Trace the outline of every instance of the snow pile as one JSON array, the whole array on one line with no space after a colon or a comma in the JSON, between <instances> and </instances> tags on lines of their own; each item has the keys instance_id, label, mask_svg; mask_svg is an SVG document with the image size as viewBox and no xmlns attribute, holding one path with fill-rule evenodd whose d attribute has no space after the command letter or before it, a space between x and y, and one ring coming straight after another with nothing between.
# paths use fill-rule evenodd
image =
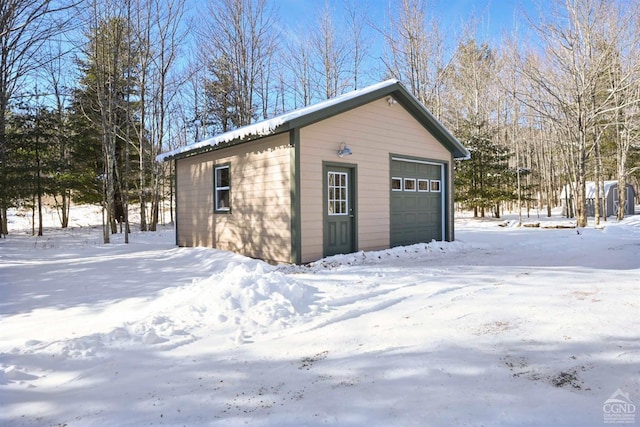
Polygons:
<instances>
[{"instance_id":1,"label":"snow pile","mask_svg":"<svg viewBox=\"0 0 640 427\"><path fill-rule=\"evenodd\" d=\"M323 310L315 301L315 288L302 284L278 271L273 267L259 261L250 261L246 263L232 262L221 272L201 280L195 280L190 284L167 288L154 301L140 304L140 310L144 313L142 317L124 322L110 331L49 343L33 340L27 341L24 353L47 353L73 358L87 358L104 355L108 348L119 349L140 345L153 346L164 350L188 343L213 332L226 334L228 339L242 345L250 336L289 327L303 321L305 317L316 315ZM15 348L14 353L21 352Z\"/></svg>"},{"instance_id":2,"label":"snow pile","mask_svg":"<svg viewBox=\"0 0 640 427\"><path fill-rule=\"evenodd\" d=\"M230 326L237 328L238 333L258 333L264 330L286 328L298 322L301 316L318 314L319 307L314 303L315 289L287 276L264 263L256 261L251 263L230 263L223 272L187 286L168 291L160 302L161 306L166 301L168 314L177 316L182 319L193 318L193 323L205 322L209 327ZM241 344L242 340L236 334L236 341ZM176 300L181 301L176 308Z\"/></svg>"},{"instance_id":3,"label":"snow pile","mask_svg":"<svg viewBox=\"0 0 640 427\"><path fill-rule=\"evenodd\" d=\"M432 259L449 254L464 252L479 248L479 245L470 244L462 241L446 242L433 240L429 243L421 243L412 245L396 247L377 251L361 251L349 254L343 254L327 257L315 262L309 264L310 270L329 269L347 266L366 265L371 265L386 261L394 260L411 261Z\"/></svg>"}]
</instances>

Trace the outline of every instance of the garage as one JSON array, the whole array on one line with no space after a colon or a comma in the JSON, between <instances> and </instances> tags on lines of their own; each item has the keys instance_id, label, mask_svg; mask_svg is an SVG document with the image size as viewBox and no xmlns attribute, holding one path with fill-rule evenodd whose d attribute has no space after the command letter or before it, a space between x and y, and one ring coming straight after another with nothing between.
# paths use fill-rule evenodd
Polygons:
<instances>
[{"instance_id":1,"label":"garage","mask_svg":"<svg viewBox=\"0 0 640 427\"><path fill-rule=\"evenodd\" d=\"M209 246L276 263L306 264L330 256L361 251L376 251L395 246L422 242L454 240L453 205L453 161L469 157L469 151L397 80L389 80L194 143L163 154L157 160L174 160L177 222L176 226L176 243L180 246Z\"/></svg>"},{"instance_id":2,"label":"garage","mask_svg":"<svg viewBox=\"0 0 640 427\"><path fill-rule=\"evenodd\" d=\"M444 197L445 184L444 179L444 164L432 161L395 157L391 158L391 209L390 240L391 246L400 246L435 240L444 240L444 224L445 220Z\"/></svg>"}]
</instances>

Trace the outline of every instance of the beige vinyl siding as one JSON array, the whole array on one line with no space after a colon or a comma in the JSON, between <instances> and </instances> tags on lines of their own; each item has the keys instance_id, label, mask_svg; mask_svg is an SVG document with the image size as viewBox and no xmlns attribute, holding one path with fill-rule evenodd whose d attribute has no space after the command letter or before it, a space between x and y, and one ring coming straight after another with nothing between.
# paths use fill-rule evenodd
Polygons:
<instances>
[{"instance_id":1,"label":"beige vinyl siding","mask_svg":"<svg viewBox=\"0 0 640 427\"><path fill-rule=\"evenodd\" d=\"M236 252L248 256L267 260L289 262L291 258L291 237L290 156L289 135L284 134L178 160L177 175L178 245L183 246L207 246ZM231 186L231 213L213 213L213 173L215 165L230 164Z\"/></svg>"},{"instance_id":2,"label":"beige vinyl siding","mask_svg":"<svg viewBox=\"0 0 640 427\"><path fill-rule=\"evenodd\" d=\"M213 181L213 173L212 162L202 162L203 155L176 160L176 177L177 189L176 208L178 221L177 226L177 242L179 246L198 246L215 247L212 230L213 226L213 193L210 185Z\"/></svg>"},{"instance_id":3,"label":"beige vinyl siding","mask_svg":"<svg viewBox=\"0 0 640 427\"><path fill-rule=\"evenodd\" d=\"M357 165L357 230L359 250L375 250L389 247L390 213L389 178L390 154L411 156L446 162L451 162L451 153L399 104L390 105L384 98L301 129L300 134L300 171L302 263L323 257L323 182L322 161ZM337 152L342 141L351 148L353 155L339 159Z\"/></svg>"}]
</instances>

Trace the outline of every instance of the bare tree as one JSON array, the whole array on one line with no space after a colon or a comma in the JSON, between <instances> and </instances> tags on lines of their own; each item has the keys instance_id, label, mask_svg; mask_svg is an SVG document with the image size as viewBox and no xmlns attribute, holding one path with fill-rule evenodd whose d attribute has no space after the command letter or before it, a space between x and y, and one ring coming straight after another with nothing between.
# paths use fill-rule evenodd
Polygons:
<instances>
[{"instance_id":1,"label":"bare tree","mask_svg":"<svg viewBox=\"0 0 640 427\"><path fill-rule=\"evenodd\" d=\"M278 33L276 27L276 18L273 10L267 6L266 0L209 0L207 16L203 20L199 37L199 43L203 47L205 58L211 61L208 65L217 68L218 75L227 75L230 87L218 89L229 98L229 102L236 116L234 126L242 126L250 123L259 116L259 111L264 114L265 109L259 107L269 92L264 85L271 81L267 76L270 71L271 62L276 50Z\"/></svg>"},{"instance_id":2,"label":"bare tree","mask_svg":"<svg viewBox=\"0 0 640 427\"><path fill-rule=\"evenodd\" d=\"M71 82L66 79L71 74L67 60L70 55L68 50L64 48L60 41L53 40L48 43L51 60L41 67L41 73L47 83L53 102L53 110L55 117L55 129L51 132L58 150L58 177L60 181L57 194L53 194L56 206L58 210L62 229L68 227L71 201L72 196L69 184L70 179L71 159L68 126L68 118L65 110L68 106L69 90Z\"/></svg>"},{"instance_id":3,"label":"bare tree","mask_svg":"<svg viewBox=\"0 0 640 427\"><path fill-rule=\"evenodd\" d=\"M316 88L314 82L314 67L313 60L315 56L312 51L310 36L307 32L299 31L298 33L289 44L288 50L292 53L290 61L287 62L287 67L291 76L290 82L286 88L292 95L294 108L310 105L315 97ZM283 85L287 85L284 82L283 78Z\"/></svg>"},{"instance_id":4,"label":"bare tree","mask_svg":"<svg viewBox=\"0 0 640 427\"><path fill-rule=\"evenodd\" d=\"M10 102L20 82L31 73L49 60L43 53L46 49L41 49L48 40L65 29L68 22L68 18L63 19L60 13L72 7L72 3L57 2L53 0L1 0L0 5L0 184L4 185L5 177L3 163L5 155L6 125L6 116ZM7 219L7 209L10 201L0 193L0 236L8 234Z\"/></svg>"},{"instance_id":5,"label":"bare tree","mask_svg":"<svg viewBox=\"0 0 640 427\"><path fill-rule=\"evenodd\" d=\"M118 130L119 94L121 93L123 57L125 40L126 21L123 15L123 10L116 4L109 2L96 1L91 5L90 40L86 54L94 70L95 78L95 84L94 88L101 129L103 161L104 169L101 177L103 185L103 243L110 243L110 233L117 233L115 213L116 176L117 170L116 147Z\"/></svg>"},{"instance_id":6,"label":"bare tree","mask_svg":"<svg viewBox=\"0 0 640 427\"><path fill-rule=\"evenodd\" d=\"M185 0L175 0L167 1L153 0L154 16L152 23L154 31L158 36L155 44L156 54L153 61L155 73L153 92L153 100L152 131L153 141L151 146L153 159L163 150L168 132L169 107L177 91L177 81L171 79L171 72L175 66L180 45L184 39L187 28L181 26L185 8ZM152 174L153 191L150 230L155 232L159 219L159 212L161 200L161 186L163 174L163 165L156 162L151 170Z\"/></svg>"},{"instance_id":7,"label":"bare tree","mask_svg":"<svg viewBox=\"0 0 640 427\"><path fill-rule=\"evenodd\" d=\"M366 6L351 0L345 0L343 13L338 12L326 1L323 6L315 10L312 23L302 24L287 33L289 37L288 49L290 53L284 67L289 75L288 80L284 73L281 77L282 87L286 89L292 100L291 107L295 108L308 105L313 102L337 96L348 90L360 88L363 79L371 70L363 66L366 56L370 53L371 43L367 32L368 28Z\"/></svg>"},{"instance_id":8,"label":"bare tree","mask_svg":"<svg viewBox=\"0 0 640 427\"><path fill-rule=\"evenodd\" d=\"M454 57L455 48L447 48L447 42L456 45L458 38L464 35L447 34L448 42L443 33L439 22L427 14L430 9L430 4L425 0L395 0L395 4L390 8L388 28L379 29L385 40L383 59L388 74L404 82L409 88L411 92L439 118L442 116L442 99L445 76Z\"/></svg>"},{"instance_id":9,"label":"bare tree","mask_svg":"<svg viewBox=\"0 0 640 427\"><path fill-rule=\"evenodd\" d=\"M148 231L148 225L147 200L150 195L148 179L149 156L147 152L148 140L147 128L148 110L148 89L150 77L152 60L152 53L154 42L152 35L152 9L148 0L136 0L132 12L131 11L135 36L139 40L138 49L134 54L138 59L138 67L135 78L138 89L140 124L135 128L137 139L138 165L138 193L140 208L140 231ZM129 45L129 54L133 46Z\"/></svg>"},{"instance_id":10,"label":"bare tree","mask_svg":"<svg viewBox=\"0 0 640 427\"><path fill-rule=\"evenodd\" d=\"M311 43L314 55L317 59L315 73L317 80L316 84L322 97L328 99L341 94L348 85L347 78L347 70L348 50L346 42L340 32L336 31L333 18L334 13L331 9L329 4L326 2L324 8L319 12L317 27L311 37Z\"/></svg>"},{"instance_id":11,"label":"bare tree","mask_svg":"<svg viewBox=\"0 0 640 427\"><path fill-rule=\"evenodd\" d=\"M128 20L132 28L132 40L128 45L128 58L134 58L135 74L131 77L135 82L138 123L131 127L135 132L135 145L127 136L123 136L129 147L134 148L137 153L138 172L137 189L140 206L140 231L155 230L159 219L159 208L161 201L162 166L153 161L156 155L164 149L168 130L169 104L178 92L172 77L176 63L180 45L184 39L188 26L184 24L185 0L127 0L127 5L130 9Z\"/></svg>"},{"instance_id":12,"label":"bare tree","mask_svg":"<svg viewBox=\"0 0 640 427\"><path fill-rule=\"evenodd\" d=\"M606 71L607 77L606 93L610 102L608 107L613 111L608 114L615 130L616 162L616 177L618 181L619 208L617 212L617 220L624 218L626 204L633 204L635 200L627 200L626 186L630 175L640 170L640 166L629 167L628 161L631 150L640 148L640 83L640 60L637 49L640 44L640 6L636 1L622 7L613 8L610 18L614 31L603 34L603 43L612 43L612 60Z\"/></svg>"},{"instance_id":13,"label":"bare tree","mask_svg":"<svg viewBox=\"0 0 640 427\"><path fill-rule=\"evenodd\" d=\"M390 13L389 20L389 28L384 31L385 43L385 49L384 61L389 74L406 83L411 91L423 104L427 105L434 85L433 80L433 69L431 61L434 56L434 42L438 43L438 39L434 37L437 33L437 25L431 20L431 28L428 27L426 11L428 6L425 0L401 0L397 8L399 16Z\"/></svg>"},{"instance_id":14,"label":"bare tree","mask_svg":"<svg viewBox=\"0 0 640 427\"><path fill-rule=\"evenodd\" d=\"M362 5L352 0L346 2L345 9L348 39L350 68L350 75L352 82L352 88L355 90L360 88L362 79L364 72L363 66L366 56L370 53L371 41L366 32L368 17L367 10L367 5Z\"/></svg>"},{"instance_id":15,"label":"bare tree","mask_svg":"<svg viewBox=\"0 0 640 427\"><path fill-rule=\"evenodd\" d=\"M541 58L537 61L525 61L529 66L523 68L523 73L544 95L543 99L532 99L528 102L556 127L576 197L577 226L584 227L587 223L585 185L588 175L588 166L602 135L602 118L611 111L610 105L615 94L630 84L631 75L620 76L621 85L614 90L608 90L602 85L603 75L611 65L612 54L619 45L616 41L624 34L627 20L617 13L613 2L601 0L572 0L554 2L548 17L535 27L543 47L545 62Z\"/></svg>"},{"instance_id":16,"label":"bare tree","mask_svg":"<svg viewBox=\"0 0 640 427\"><path fill-rule=\"evenodd\" d=\"M632 204L636 201L627 199L627 195L626 186L631 175L640 171L640 164L636 164L628 168L628 161L632 150L640 151L640 73L638 73L634 79L636 83L628 89L625 95L637 102L628 105L620 111L618 116L619 120L616 123L616 146L617 174L619 197L619 208L617 214L617 219L620 220L624 218L624 208L626 204Z\"/></svg>"},{"instance_id":17,"label":"bare tree","mask_svg":"<svg viewBox=\"0 0 640 427\"><path fill-rule=\"evenodd\" d=\"M493 76L499 75L494 51L486 43L479 46L475 40L469 40L459 46L450 74L450 90L455 91L455 104L449 105L450 109L455 110L454 114L465 118L477 126L487 123L497 110L495 103L492 98L492 86L496 86Z\"/></svg>"}]
</instances>

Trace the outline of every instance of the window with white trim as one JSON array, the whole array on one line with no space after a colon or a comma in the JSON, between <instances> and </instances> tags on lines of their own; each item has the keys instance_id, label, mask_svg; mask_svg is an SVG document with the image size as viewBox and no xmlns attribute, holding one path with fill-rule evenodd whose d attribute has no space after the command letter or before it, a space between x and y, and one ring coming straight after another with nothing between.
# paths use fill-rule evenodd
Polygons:
<instances>
[{"instance_id":1,"label":"window with white trim","mask_svg":"<svg viewBox=\"0 0 640 427\"><path fill-rule=\"evenodd\" d=\"M214 170L214 190L215 200L214 211L217 212L227 213L231 211L230 202L230 165L222 165L220 166L216 166Z\"/></svg>"},{"instance_id":2,"label":"window with white trim","mask_svg":"<svg viewBox=\"0 0 640 427\"><path fill-rule=\"evenodd\" d=\"M412 178L404 178L404 191L416 191L416 179Z\"/></svg>"},{"instance_id":3,"label":"window with white trim","mask_svg":"<svg viewBox=\"0 0 640 427\"><path fill-rule=\"evenodd\" d=\"M391 190L394 191L402 191L403 189L402 182L402 178L398 177L392 177L391 186Z\"/></svg>"},{"instance_id":4,"label":"window with white trim","mask_svg":"<svg viewBox=\"0 0 640 427\"><path fill-rule=\"evenodd\" d=\"M418 192L429 192L429 180L427 179L418 179Z\"/></svg>"},{"instance_id":5,"label":"window with white trim","mask_svg":"<svg viewBox=\"0 0 640 427\"><path fill-rule=\"evenodd\" d=\"M439 180L430 180L430 191L433 192L441 192L441 181Z\"/></svg>"}]
</instances>

